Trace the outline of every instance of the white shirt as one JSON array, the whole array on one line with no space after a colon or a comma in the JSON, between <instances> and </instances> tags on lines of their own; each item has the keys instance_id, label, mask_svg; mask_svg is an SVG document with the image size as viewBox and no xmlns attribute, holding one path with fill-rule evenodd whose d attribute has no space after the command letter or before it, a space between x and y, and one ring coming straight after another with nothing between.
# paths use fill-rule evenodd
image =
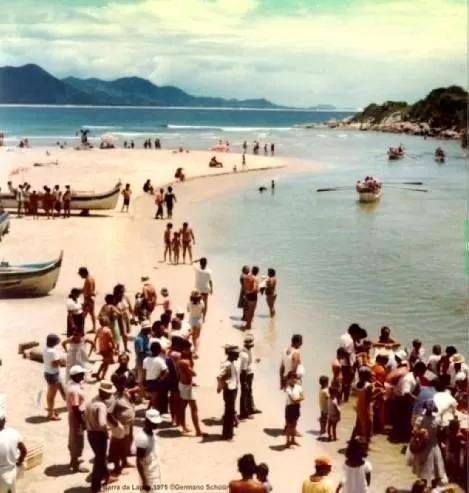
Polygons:
<instances>
[{"instance_id":1,"label":"white shirt","mask_svg":"<svg viewBox=\"0 0 469 493\"><path fill-rule=\"evenodd\" d=\"M15 470L18 453L18 443L21 442L21 436L14 428L4 428L0 433L0 476L4 474Z\"/></svg>"},{"instance_id":2,"label":"white shirt","mask_svg":"<svg viewBox=\"0 0 469 493\"><path fill-rule=\"evenodd\" d=\"M457 408L457 403L456 399L452 396L449 390L441 392L436 392L433 398L433 400L438 410L438 413L436 418L436 422L442 426L447 426L453 417L455 412Z\"/></svg>"},{"instance_id":3,"label":"white shirt","mask_svg":"<svg viewBox=\"0 0 469 493\"><path fill-rule=\"evenodd\" d=\"M224 377L227 373L229 376L229 378L225 379L227 389L232 390L236 390L238 387L238 371L234 363L227 360L222 363L222 367L219 376Z\"/></svg>"},{"instance_id":4,"label":"white shirt","mask_svg":"<svg viewBox=\"0 0 469 493\"><path fill-rule=\"evenodd\" d=\"M450 363L448 370L448 374L450 375L450 385L453 386L455 385L456 375L458 372L455 370L454 363ZM466 378L469 378L469 368L466 363L462 363L459 372L462 372L466 374Z\"/></svg>"},{"instance_id":5,"label":"white shirt","mask_svg":"<svg viewBox=\"0 0 469 493\"><path fill-rule=\"evenodd\" d=\"M55 374L59 373L59 367L54 366L52 363L60 359L59 353L55 347L46 347L43 352L44 372L50 374Z\"/></svg>"},{"instance_id":6,"label":"white shirt","mask_svg":"<svg viewBox=\"0 0 469 493\"><path fill-rule=\"evenodd\" d=\"M207 268L203 269L199 266L195 266L195 287L200 293L207 294L210 292L210 283L212 280L212 271Z\"/></svg>"},{"instance_id":7,"label":"white shirt","mask_svg":"<svg viewBox=\"0 0 469 493\"><path fill-rule=\"evenodd\" d=\"M143 362L143 367L146 371L146 380L155 380L159 378L162 372L168 369L165 360L160 356L152 357L146 357Z\"/></svg>"},{"instance_id":8,"label":"white shirt","mask_svg":"<svg viewBox=\"0 0 469 493\"><path fill-rule=\"evenodd\" d=\"M371 473L372 469L371 464L366 460L363 465L358 467L351 467L344 463L344 482L343 493L368 493L369 491L366 480L366 474Z\"/></svg>"},{"instance_id":9,"label":"white shirt","mask_svg":"<svg viewBox=\"0 0 469 493\"><path fill-rule=\"evenodd\" d=\"M243 348L240 352L239 358L240 366L240 371L245 371L250 374L253 373L252 364L252 351L245 348Z\"/></svg>"},{"instance_id":10,"label":"white shirt","mask_svg":"<svg viewBox=\"0 0 469 493\"><path fill-rule=\"evenodd\" d=\"M294 404L298 404L297 400L301 397L302 392L302 388L300 384L296 384L292 387L288 385L285 390L286 394L286 403L287 405Z\"/></svg>"},{"instance_id":11,"label":"white shirt","mask_svg":"<svg viewBox=\"0 0 469 493\"><path fill-rule=\"evenodd\" d=\"M82 313L82 305L80 302L76 301L71 298L68 298L66 302L66 307L68 312L70 312L74 314L78 314Z\"/></svg>"},{"instance_id":12,"label":"white shirt","mask_svg":"<svg viewBox=\"0 0 469 493\"><path fill-rule=\"evenodd\" d=\"M169 348L171 345L171 343L169 339L163 336L159 338L153 338L155 337L150 338L149 343L149 347L151 347L151 344L155 342L159 343L161 347L162 351L166 352Z\"/></svg>"},{"instance_id":13,"label":"white shirt","mask_svg":"<svg viewBox=\"0 0 469 493\"><path fill-rule=\"evenodd\" d=\"M203 314L204 306L204 304L202 300L200 300L199 303L189 303L187 307L187 311L188 311L190 318L201 318Z\"/></svg>"},{"instance_id":14,"label":"white shirt","mask_svg":"<svg viewBox=\"0 0 469 493\"><path fill-rule=\"evenodd\" d=\"M181 328L178 330L172 330L170 334L170 337L180 337L184 339L188 339L190 336L191 332L191 328L189 324L184 320L181 325Z\"/></svg>"},{"instance_id":15,"label":"white shirt","mask_svg":"<svg viewBox=\"0 0 469 493\"><path fill-rule=\"evenodd\" d=\"M138 429L135 433L134 441L136 448L145 449L146 451L146 455L156 452L157 448L157 437L154 435L149 435L142 430L144 429Z\"/></svg>"},{"instance_id":16,"label":"white shirt","mask_svg":"<svg viewBox=\"0 0 469 493\"><path fill-rule=\"evenodd\" d=\"M417 385L417 380L412 372L408 372L408 373L402 376L399 380L395 387L394 392L396 396L403 396L406 394L412 394L415 389Z\"/></svg>"},{"instance_id":17,"label":"white shirt","mask_svg":"<svg viewBox=\"0 0 469 493\"><path fill-rule=\"evenodd\" d=\"M347 332L340 337L340 347L344 349L345 349L350 356L350 362L352 365L354 364L356 359L355 352L355 345L353 340L350 334Z\"/></svg>"}]
</instances>

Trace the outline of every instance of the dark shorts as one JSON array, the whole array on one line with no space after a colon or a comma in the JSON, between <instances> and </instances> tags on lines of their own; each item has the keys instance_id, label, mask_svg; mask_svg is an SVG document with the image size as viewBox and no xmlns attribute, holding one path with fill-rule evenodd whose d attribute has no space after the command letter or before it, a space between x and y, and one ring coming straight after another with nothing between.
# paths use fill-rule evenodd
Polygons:
<instances>
[{"instance_id":1,"label":"dark shorts","mask_svg":"<svg viewBox=\"0 0 469 493\"><path fill-rule=\"evenodd\" d=\"M290 404L285 407L285 419L287 424L292 424L290 425L296 424L296 423L300 416L300 404Z\"/></svg>"},{"instance_id":2,"label":"dark shorts","mask_svg":"<svg viewBox=\"0 0 469 493\"><path fill-rule=\"evenodd\" d=\"M144 383L144 387L145 391L150 392L155 392L160 391L164 389L164 387L161 382L160 382L156 380L146 380Z\"/></svg>"},{"instance_id":3,"label":"dark shorts","mask_svg":"<svg viewBox=\"0 0 469 493\"><path fill-rule=\"evenodd\" d=\"M130 199L128 198L124 198L123 204L125 205L123 206L128 206L130 203Z\"/></svg>"},{"instance_id":4,"label":"dark shorts","mask_svg":"<svg viewBox=\"0 0 469 493\"><path fill-rule=\"evenodd\" d=\"M52 374L48 373L44 373L44 375L45 379L48 384L58 384L59 382L59 373Z\"/></svg>"}]
</instances>

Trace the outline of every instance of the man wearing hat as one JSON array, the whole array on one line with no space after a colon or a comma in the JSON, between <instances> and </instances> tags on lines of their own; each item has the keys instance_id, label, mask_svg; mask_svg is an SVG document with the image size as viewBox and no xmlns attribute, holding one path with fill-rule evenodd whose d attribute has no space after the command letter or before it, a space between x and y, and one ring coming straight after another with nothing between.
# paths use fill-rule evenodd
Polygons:
<instances>
[{"instance_id":1,"label":"man wearing hat","mask_svg":"<svg viewBox=\"0 0 469 493\"><path fill-rule=\"evenodd\" d=\"M6 419L4 411L0 409L0 493L16 493L16 485L17 467L22 465L27 453L27 449L22 441L20 434L14 429L5 427Z\"/></svg>"},{"instance_id":2,"label":"man wearing hat","mask_svg":"<svg viewBox=\"0 0 469 493\"><path fill-rule=\"evenodd\" d=\"M88 472L88 470L80 467L80 460L84 447L84 438L85 422L84 418L85 400L85 394L82 385L85 375L88 371L79 365L73 365L70 369L69 373L70 379L66 389L66 403L68 414L69 431L68 442L68 447L70 454L70 467L73 472Z\"/></svg>"},{"instance_id":3,"label":"man wearing hat","mask_svg":"<svg viewBox=\"0 0 469 493\"><path fill-rule=\"evenodd\" d=\"M227 357L227 358L223 363L217 378L218 382L217 392L219 393L223 391L224 409L223 421L222 438L226 440L232 440L234 433L234 427L236 416L235 405L238 387L238 371L234 362L239 358L240 349L234 345L225 345L224 347Z\"/></svg>"},{"instance_id":4,"label":"man wearing hat","mask_svg":"<svg viewBox=\"0 0 469 493\"><path fill-rule=\"evenodd\" d=\"M304 481L302 487L302 493L335 493L331 480L327 477L331 471L331 462L329 458L325 456L320 456L315 459L315 470L314 474Z\"/></svg>"},{"instance_id":5,"label":"man wearing hat","mask_svg":"<svg viewBox=\"0 0 469 493\"><path fill-rule=\"evenodd\" d=\"M137 468L140 478L143 491L150 491L156 485L160 483L160 470L157 446L157 441L154 432L162 421L160 414L156 409L150 408L145 412L145 420L143 428L137 431L135 435L136 456L137 456L136 462Z\"/></svg>"},{"instance_id":6,"label":"man wearing hat","mask_svg":"<svg viewBox=\"0 0 469 493\"><path fill-rule=\"evenodd\" d=\"M254 336L251 334L247 334L244 339L244 347L241 349L239 358L240 364L240 408L239 419L247 419L253 414L262 412L255 408L252 390L254 374L252 366L253 361L252 350L254 346Z\"/></svg>"},{"instance_id":7,"label":"man wearing hat","mask_svg":"<svg viewBox=\"0 0 469 493\"><path fill-rule=\"evenodd\" d=\"M86 407L85 412L85 417L88 439L94 454L94 460L91 478L91 493L100 493L103 481L107 484L117 481L116 477L111 477L107 465L108 432L107 429L108 421L115 426L117 424L113 417L108 414L108 405L114 390L113 384L110 381L102 380L99 387L98 394Z\"/></svg>"}]
</instances>

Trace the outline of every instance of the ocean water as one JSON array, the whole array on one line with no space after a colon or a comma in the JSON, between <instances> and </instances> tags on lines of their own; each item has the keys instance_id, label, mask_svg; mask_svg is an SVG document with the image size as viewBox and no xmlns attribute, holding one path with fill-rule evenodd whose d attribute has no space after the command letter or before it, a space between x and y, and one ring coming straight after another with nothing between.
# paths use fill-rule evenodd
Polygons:
<instances>
[{"instance_id":1,"label":"ocean water","mask_svg":"<svg viewBox=\"0 0 469 493\"><path fill-rule=\"evenodd\" d=\"M230 141L233 149L239 151L242 141L274 142L278 154L322 163L322 171L288 175L272 171L255 177L247 187L218 196L208 203L197 204L191 217L198 239L197 252L206 255L215 273L217 296L225 305L232 318L234 329L238 326L236 303L239 289L238 278L242 264L259 265L263 274L270 266L277 269L279 283L278 314L275 320L268 319L264 298L260 299L254 331L264 350L271 355L278 353L296 331L305 336L304 352L307 367L326 370L336 347L338 338L350 323L359 322L375 339L382 325L389 325L397 337L406 345L415 337L421 337L428 352L434 343L453 344L466 354L468 326L467 307L468 299L467 276L464 272L464 224L468 194L468 162L457 142L442 142L416 137L342 130L310 130L294 128L294 124L345 117L349 114L337 112L99 108L42 108L0 107L0 129L6 132L8 145L25 135L35 146L74 139L76 130L82 126L90 129L92 139L107 131L115 134L119 141L134 139L138 146L147 137L160 137L164 148L183 146L205 150L220 139ZM383 196L378 204L362 205L357 202L353 186L356 180L370 174L384 181ZM404 144L409 152L401 161L387 161L385 152L388 146ZM427 192L403 190L390 182L422 181ZM434 163L433 151L440 144L447 152L446 164ZM269 184L272 177L277 181L275 193L259 194L256 187ZM316 193L316 188L335 185L352 187L344 191ZM278 364L278 358L271 357L264 371L269 371Z\"/></svg>"}]
</instances>

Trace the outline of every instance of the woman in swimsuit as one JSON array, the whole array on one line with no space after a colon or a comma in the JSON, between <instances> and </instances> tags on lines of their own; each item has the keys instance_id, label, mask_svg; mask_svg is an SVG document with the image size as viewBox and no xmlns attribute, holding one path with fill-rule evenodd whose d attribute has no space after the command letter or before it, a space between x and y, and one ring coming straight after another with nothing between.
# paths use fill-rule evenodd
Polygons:
<instances>
[{"instance_id":1,"label":"woman in swimsuit","mask_svg":"<svg viewBox=\"0 0 469 493\"><path fill-rule=\"evenodd\" d=\"M266 301L269 308L270 313L270 317L274 317L276 312L275 311L275 302L277 297L276 290L277 283L275 270L272 268L268 268L268 276L265 282L265 289Z\"/></svg>"}]
</instances>

